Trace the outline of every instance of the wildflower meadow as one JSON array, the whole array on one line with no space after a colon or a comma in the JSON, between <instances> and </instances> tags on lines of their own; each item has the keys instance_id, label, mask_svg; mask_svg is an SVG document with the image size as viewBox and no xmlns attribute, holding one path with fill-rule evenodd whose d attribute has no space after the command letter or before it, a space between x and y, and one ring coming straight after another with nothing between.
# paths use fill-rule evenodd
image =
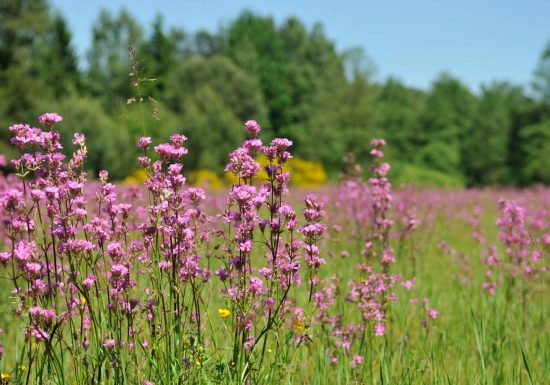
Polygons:
<instances>
[{"instance_id":1,"label":"wildflower meadow","mask_svg":"<svg viewBox=\"0 0 550 385\"><path fill-rule=\"evenodd\" d=\"M383 152L392 145L383 139L371 139L370 168L365 171L350 158L339 182L315 188L296 187L288 164L292 158L293 142L282 137L263 141L260 123L250 119L242 127L246 139L227 155L225 171L233 182L216 189L186 181L187 136L175 132L161 144L144 135L135 144L137 162L145 175L143 183L113 183L106 169L95 176L86 174L88 151L84 134L73 134L71 148L63 148L63 116L45 112L35 124L16 123L9 127L15 157L1 160L15 171L0 176L0 291L0 384L451 384L550 384L550 192L549 188L461 190L420 188L411 186L392 187L392 169Z\"/></svg>"}]
</instances>

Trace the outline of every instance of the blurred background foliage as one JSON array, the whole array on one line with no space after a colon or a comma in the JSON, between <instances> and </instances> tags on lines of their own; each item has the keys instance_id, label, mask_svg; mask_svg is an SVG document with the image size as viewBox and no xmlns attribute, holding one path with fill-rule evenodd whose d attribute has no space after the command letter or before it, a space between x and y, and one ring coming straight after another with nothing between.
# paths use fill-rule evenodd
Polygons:
<instances>
[{"instance_id":1,"label":"blurred background foliage","mask_svg":"<svg viewBox=\"0 0 550 385\"><path fill-rule=\"evenodd\" d=\"M227 161L227 153L238 145L244 137L243 122L251 118L260 121L266 139L284 135L294 141L295 160L291 162L296 184L311 187L338 178L343 168L343 157L350 152L368 170L370 137L382 136L389 142L388 153L396 181L434 186L525 185L550 182L550 44L542 54L530 88L502 81L483 85L479 93L474 93L458 79L447 73L439 75L428 90L413 89L393 78L380 82L373 81L374 65L359 48L339 52L320 24L308 28L296 17L277 24L272 18L245 11L236 19L215 31L188 32L178 28L166 29L159 15L150 26L141 26L125 8L117 14L101 11L93 28L93 39L86 57L78 58L71 41L71 34L63 15L54 13L46 0L1 0L0 8L0 153L10 154L8 126L16 122L33 122L38 114L47 111L59 112L66 119L60 126L65 133L67 151L71 151L70 134L79 131L86 135L90 152L89 170L95 174L102 169L108 169L114 177L132 183L143 177L137 168L135 142L140 135L150 135L157 142L167 140L170 134L180 132L188 136L190 149L186 164L191 181L218 187L226 181L222 171Z\"/></svg>"}]
</instances>

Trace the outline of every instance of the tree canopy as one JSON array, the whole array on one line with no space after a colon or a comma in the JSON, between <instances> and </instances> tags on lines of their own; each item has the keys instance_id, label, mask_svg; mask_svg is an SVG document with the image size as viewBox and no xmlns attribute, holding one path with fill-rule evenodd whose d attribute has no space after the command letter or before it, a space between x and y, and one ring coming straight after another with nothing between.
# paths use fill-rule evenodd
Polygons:
<instances>
[{"instance_id":1,"label":"tree canopy","mask_svg":"<svg viewBox=\"0 0 550 385\"><path fill-rule=\"evenodd\" d=\"M373 61L360 49L338 50L319 23L309 28L295 16L277 23L274 18L247 11L215 31L186 31L183 27L167 29L160 15L148 26L142 26L126 8L115 14L102 10L92 28L92 41L85 57L77 57L67 23L62 14L54 13L46 0L4 0L0 4L0 122L5 128L15 122L28 122L47 108L67 117L62 125L67 132L88 132L92 172L108 167L121 179L134 171L135 140L144 133L162 141L175 132L185 133L190 139L189 169L222 170L228 153L243 137L242 123L250 118L258 120L269 137L286 136L294 141L297 156L322 163L331 177L336 178L343 166L342 158L352 151L358 161L368 168L369 139L375 135L387 138L389 158L414 178L415 170L423 170L422 175L442 175L474 185L550 183L547 156L550 139L550 42L541 55L531 89L504 81L485 84L477 94L450 73L440 74L428 90L415 89L394 78L375 81ZM4 129L0 135L0 152L7 152L8 131Z\"/></svg>"}]
</instances>

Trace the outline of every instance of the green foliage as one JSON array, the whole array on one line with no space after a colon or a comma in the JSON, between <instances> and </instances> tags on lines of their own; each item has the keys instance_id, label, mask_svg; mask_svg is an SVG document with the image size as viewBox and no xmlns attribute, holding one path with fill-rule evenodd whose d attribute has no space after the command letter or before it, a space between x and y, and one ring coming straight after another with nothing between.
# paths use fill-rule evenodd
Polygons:
<instances>
[{"instance_id":1,"label":"green foliage","mask_svg":"<svg viewBox=\"0 0 550 385\"><path fill-rule=\"evenodd\" d=\"M39 65L39 73L38 77L44 81L49 91L53 93L56 98L60 98L70 90L75 87L80 86L81 81L78 69L77 57L71 44L71 35L65 20L61 15L56 15L52 21L51 27L44 36L44 44L39 47L40 62L47 65Z\"/></svg>"},{"instance_id":2,"label":"green foliage","mask_svg":"<svg viewBox=\"0 0 550 385\"><path fill-rule=\"evenodd\" d=\"M520 149L521 153L524 157L524 165L522 169L522 173L523 181L528 184L535 183L539 183L550 184L550 119L537 124L526 127L521 131L521 145Z\"/></svg>"},{"instance_id":3,"label":"green foliage","mask_svg":"<svg viewBox=\"0 0 550 385\"><path fill-rule=\"evenodd\" d=\"M136 167L135 159L136 155L135 140L131 137L130 132L120 121L116 121L104 112L99 101L88 97L81 97L74 95L70 95L62 99L48 102L46 101L40 106L43 110L56 111L64 117L64 121L59 125L63 140L64 149L68 154L74 152L74 146L71 142L73 134L77 132L83 133L86 137L86 143L89 153L86 165L93 167L88 171L97 177L99 170L108 170L114 178L123 178Z\"/></svg>"},{"instance_id":4,"label":"green foliage","mask_svg":"<svg viewBox=\"0 0 550 385\"><path fill-rule=\"evenodd\" d=\"M458 189L464 187L465 184L463 179L459 176L448 174L435 170L429 169L425 167L406 163L392 162L391 177L396 185L416 185L435 188L447 188Z\"/></svg>"},{"instance_id":5,"label":"green foliage","mask_svg":"<svg viewBox=\"0 0 550 385\"><path fill-rule=\"evenodd\" d=\"M11 124L10 119L21 120L31 116L27 113L34 108L38 99L47 96L45 80L38 75L45 72L42 69L50 64L44 61L43 51L46 50L46 36L51 29L52 23L47 1L43 0L6 0L0 2L0 85L0 124L5 127ZM4 130L0 130L3 140L7 136Z\"/></svg>"},{"instance_id":6,"label":"green foliage","mask_svg":"<svg viewBox=\"0 0 550 385\"><path fill-rule=\"evenodd\" d=\"M173 73L170 80L171 88L166 94L166 99L171 109L177 113L185 113L186 103L186 98L198 99L196 94L203 88L210 88L219 96L228 109L232 111L237 119L244 120L256 115L259 120L266 119L263 98L256 80L229 60L221 56L206 57L195 57L183 62Z\"/></svg>"},{"instance_id":7,"label":"green foliage","mask_svg":"<svg viewBox=\"0 0 550 385\"><path fill-rule=\"evenodd\" d=\"M424 109L420 117L420 126L417 131L417 143L420 149L417 155L417 160L419 164L445 172L459 174L461 166L460 162L464 144L463 139L468 137L471 130L476 100L469 90L458 80L447 74L442 74L434 83L425 104Z\"/></svg>"},{"instance_id":8,"label":"green foliage","mask_svg":"<svg viewBox=\"0 0 550 385\"><path fill-rule=\"evenodd\" d=\"M416 162L423 167L434 169L449 174L458 174L458 170L461 158L460 155L460 149L458 145L458 142L455 138L455 142L450 142L444 139L433 139L423 145L417 152L415 158Z\"/></svg>"},{"instance_id":9,"label":"green foliage","mask_svg":"<svg viewBox=\"0 0 550 385\"><path fill-rule=\"evenodd\" d=\"M219 170L227 161L227 155L244 137L244 133L241 127L242 120L237 119L233 112L228 109L220 95L211 88L202 86L195 94L196 98L186 99L183 121L186 135L189 135L189 147L195 149L195 154L190 154L188 161L191 168L199 167Z\"/></svg>"},{"instance_id":10,"label":"green foliage","mask_svg":"<svg viewBox=\"0 0 550 385\"><path fill-rule=\"evenodd\" d=\"M131 71L130 61L128 55L128 43L136 47L141 45L143 32L139 25L126 9L121 9L116 17L112 16L108 11L102 9L92 31L92 45L88 53L89 70L88 70L86 86L90 95L101 98L107 111L127 99L131 93L131 83L128 76Z\"/></svg>"},{"instance_id":11,"label":"green foliage","mask_svg":"<svg viewBox=\"0 0 550 385\"><path fill-rule=\"evenodd\" d=\"M291 99L285 87L287 72L283 42L277 31L274 21L271 17L261 17L247 11L231 24L227 31L227 44L223 53L233 60L236 64L247 72L257 77L266 100L269 113L269 120L276 131L281 128L287 126L291 121L289 114L289 109L291 105Z\"/></svg>"},{"instance_id":12,"label":"green foliage","mask_svg":"<svg viewBox=\"0 0 550 385\"><path fill-rule=\"evenodd\" d=\"M227 153L237 147L244 137L243 122L253 117L261 122L267 120L262 94L255 78L251 77L228 59L220 56L196 57L182 63L173 73L170 82L172 86L166 94L166 101L171 110L180 116L183 132L190 138L189 147L193 150L189 160L191 167L198 167L212 169L221 169L227 161Z\"/></svg>"},{"instance_id":13,"label":"green foliage","mask_svg":"<svg viewBox=\"0 0 550 385\"><path fill-rule=\"evenodd\" d=\"M0 101L0 125L5 128L16 122L30 121L47 106L55 111L62 107L68 110L69 97L74 98L78 110L97 115L108 133L116 125L117 134L132 141L126 146L97 146L98 154L90 153L103 165L99 159L117 159L121 149L133 154L135 139L142 134L152 136L157 140L166 140L172 132L185 133L190 139L190 168L218 169L227 162L227 154L243 137L242 123L249 119L257 119L266 134L266 139L284 135L294 141L294 153L304 159L322 163L331 178L336 178L342 168L342 157L351 151L364 167L370 160L368 143L373 136L384 137L388 142L388 156L398 162L441 173L468 185L525 184L547 181L543 154L547 139L542 128L550 117L550 44L542 54L533 80L537 99L530 98L524 88L505 82L484 85L478 96L450 74L441 74L428 91L413 89L394 77L381 82L374 81L375 66L362 49L338 51L319 23L309 27L294 16L276 23L274 18L247 11L218 30L190 33L178 28L167 29L159 14L145 30L125 8L115 14L102 10L92 28L92 42L84 63L79 63L73 49L71 34L62 15L52 13L46 0L5 0L0 3ZM0 151L8 151L9 130L0 130ZM123 166L114 174L123 178L134 169ZM89 130L90 122L80 129L75 119L75 129ZM84 101L92 104L85 108Z\"/></svg>"},{"instance_id":14,"label":"green foliage","mask_svg":"<svg viewBox=\"0 0 550 385\"><path fill-rule=\"evenodd\" d=\"M512 176L508 166L508 150L515 117L520 106L525 103L525 97L521 88L512 85L508 83L495 83L491 85L483 87L481 96L475 114L470 134L464 141L465 145L464 152L464 167L470 184L478 185L489 184L505 184L512 182Z\"/></svg>"},{"instance_id":15,"label":"green foliage","mask_svg":"<svg viewBox=\"0 0 550 385\"><path fill-rule=\"evenodd\" d=\"M382 128L385 137L391 145L389 149L394 156L403 161L412 162L415 156L416 146L413 145L417 139L417 128L420 124L419 120L421 111L424 107L426 97L423 92L409 88L404 85L397 79L389 78L383 86L377 100L378 110L381 117L379 124Z\"/></svg>"},{"instance_id":16,"label":"green foliage","mask_svg":"<svg viewBox=\"0 0 550 385\"><path fill-rule=\"evenodd\" d=\"M147 75L155 81L149 83L150 86L146 90L150 92L154 98L159 99L165 91L169 89L169 76L173 71L178 59L176 47L178 40L169 35L164 31L163 18L158 14L152 25L152 32L149 39L144 42L140 50L140 56L143 60L143 64L147 71Z\"/></svg>"},{"instance_id":17,"label":"green foliage","mask_svg":"<svg viewBox=\"0 0 550 385\"><path fill-rule=\"evenodd\" d=\"M550 40L546 46L541 55L535 74L534 84L533 85L539 96L545 103L550 103Z\"/></svg>"}]
</instances>

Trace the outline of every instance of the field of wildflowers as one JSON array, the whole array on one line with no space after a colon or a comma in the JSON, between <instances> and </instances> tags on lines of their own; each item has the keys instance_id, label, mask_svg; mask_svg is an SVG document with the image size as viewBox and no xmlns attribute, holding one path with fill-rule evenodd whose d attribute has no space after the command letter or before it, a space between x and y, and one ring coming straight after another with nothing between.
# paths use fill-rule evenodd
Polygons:
<instances>
[{"instance_id":1,"label":"field of wildflowers","mask_svg":"<svg viewBox=\"0 0 550 385\"><path fill-rule=\"evenodd\" d=\"M258 122L246 121L247 139L229 155L225 170L231 177L231 187L209 191L185 182L186 136L174 134L167 143L154 145L149 137L138 139L139 165L146 171L143 185L111 184L107 170L96 180L85 174L87 151L84 135L74 134L72 157L64 157L57 125L63 117L50 112L39 117L41 128L19 123L10 127L12 144L20 155L10 162L17 173L0 176L0 292L0 384L550 384L550 281L548 275L550 248L550 190L541 187L528 190L423 190L408 186L392 190L390 165L384 162L384 139L372 139L370 178L364 179L362 169L350 163L339 184L310 190L292 184L292 142L281 137L263 144Z\"/></svg>"}]
</instances>

